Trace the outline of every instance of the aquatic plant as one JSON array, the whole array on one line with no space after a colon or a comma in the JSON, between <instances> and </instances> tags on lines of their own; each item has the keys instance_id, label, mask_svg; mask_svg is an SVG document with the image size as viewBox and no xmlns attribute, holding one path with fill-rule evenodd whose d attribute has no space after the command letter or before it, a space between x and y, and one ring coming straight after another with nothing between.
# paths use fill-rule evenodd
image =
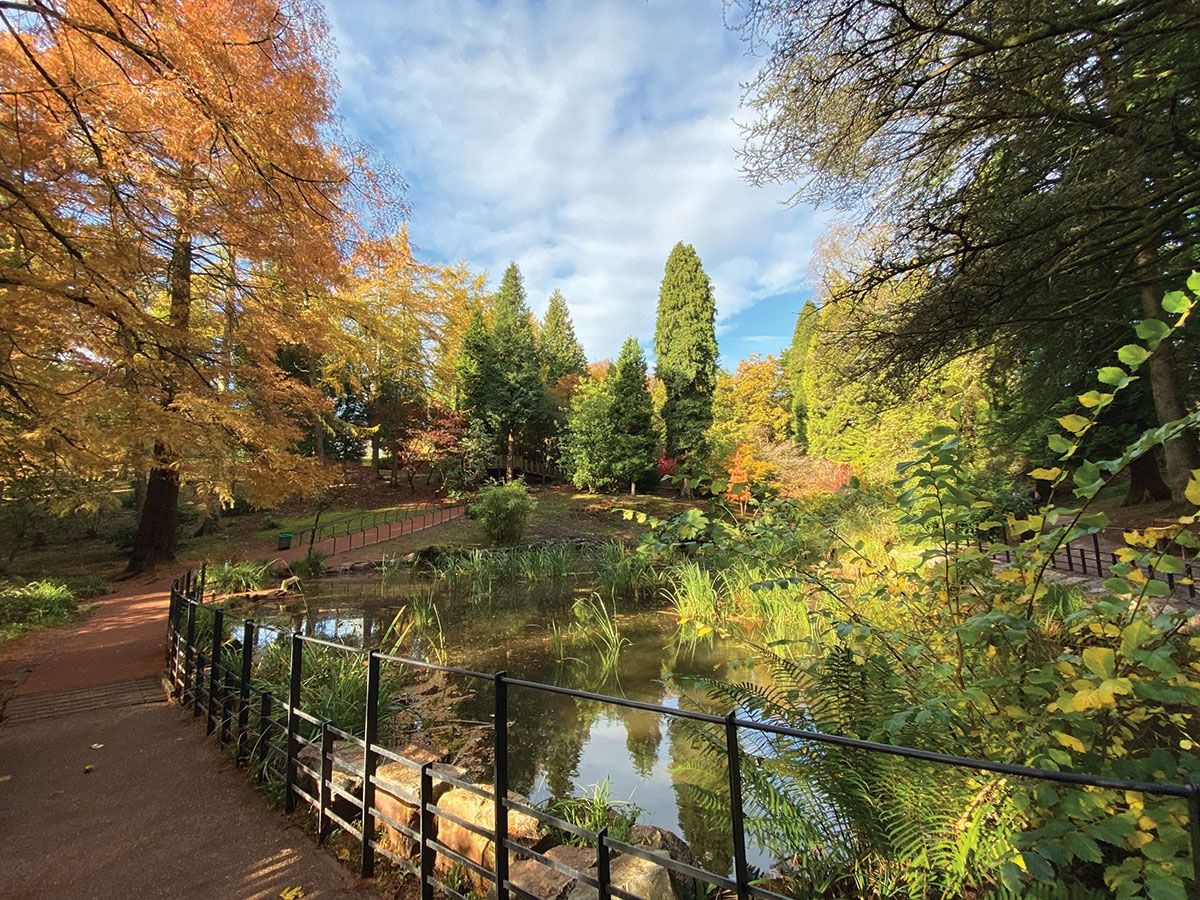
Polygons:
<instances>
[{"instance_id":1,"label":"aquatic plant","mask_svg":"<svg viewBox=\"0 0 1200 900\"><path fill-rule=\"evenodd\" d=\"M299 578L318 578L325 574L325 563L331 554L318 550L310 549L303 558L288 565L292 574Z\"/></svg>"},{"instance_id":2,"label":"aquatic plant","mask_svg":"<svg viewBox=\"0 0 1200 900\"><path fill-rule=\"evenodd\" d=\"M607 828L609 837L627 843L631 836L631 831L645 810L628 800L614 800L611 795L610 779L606 778L592 787L589 795L554 798L543 804L545 811L579 828L595 833ZM551 829L559 840L565 843L580 846L594 846L594 839L573 834L562 829Z\"/></svg>"},{"instance_id":3,"label":"aquatic plant","mask_svg":"<svg viewBox=\"0 0 1200 900\"><path fill-rule=\"evenodd\" d=\"M598 656L599 664L602 671L615 671L621 650L631 642L621 635L615 619L615 607L611 612L598 593L577 598L573 604L572 611L576 627L584 638L595 650Z\"/></svg>"},{"instance_id":4,"label":"aquatic plant","mask_svg":"<svg viewBox=\"0 0 1200 900\"><path fill-rule=\"evenodd\" d=\"M236 562L227 560L207 569L205 582L206 588L217 593L236 593L262 589L273 576L271 563L263 561L244 561Z\"/></svg>"}]
</instances>

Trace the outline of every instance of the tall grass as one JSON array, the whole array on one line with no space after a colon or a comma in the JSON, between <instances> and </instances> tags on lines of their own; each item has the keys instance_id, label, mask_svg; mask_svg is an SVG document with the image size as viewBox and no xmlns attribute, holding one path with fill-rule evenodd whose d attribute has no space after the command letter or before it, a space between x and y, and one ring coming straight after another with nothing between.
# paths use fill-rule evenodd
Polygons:
<instances>
[{"instance_id":1,"label":"tall grass","mask_svg":"<svg viewBox=\"0 0 1200 900\"><path fill-rule=\"evenodd\" d=\"M11 586L0 589L0 640L6 640L29 631L67 622L81 610L77 595L64 582L44 580L17 586Z\"/></svg>"}]
</instances>

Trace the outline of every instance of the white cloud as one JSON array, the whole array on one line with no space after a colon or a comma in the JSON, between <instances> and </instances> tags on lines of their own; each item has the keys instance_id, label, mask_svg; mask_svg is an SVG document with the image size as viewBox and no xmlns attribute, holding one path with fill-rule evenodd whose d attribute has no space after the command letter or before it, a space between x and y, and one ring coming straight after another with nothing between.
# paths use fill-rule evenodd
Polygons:
<instances>
[{"instance_id":1,"label":"white cloud","mask_svg":"<svg viewBox=\"0 0 1200 900\"><path fill-rule=\"evenodd\" d=\"M341 0L329 8L339 52L342 105L349 129L380 149L412 184L412 234L418 245L440 260L463 258L497 276L510 258L519 261L533 308L541 310L554 287L566 295L580 335L591 357L612 356L628 333L650 345L658 285L668 251L679 240L695 244L715 285L719 318L727 320L758 300L803 287L808 256L819 222L811 211L780 206L788 191L755 189L740 177L736 155L739 86L754 72L736 37L724 28L720 2L488 4L463 0L393 4Z\"/></svg>"}]
</instances>

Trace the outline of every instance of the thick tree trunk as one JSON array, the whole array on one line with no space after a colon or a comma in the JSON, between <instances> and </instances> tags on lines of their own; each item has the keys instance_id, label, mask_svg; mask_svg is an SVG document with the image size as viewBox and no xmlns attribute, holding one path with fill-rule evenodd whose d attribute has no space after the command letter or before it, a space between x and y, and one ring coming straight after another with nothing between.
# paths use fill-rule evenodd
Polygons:
<instances>
[{"instance_id":1,"label":"thick tree trunk","mask_svg":"<svg viewBox=\"0 0 1200 900\"><path fill-rule=\"evenodd\" d=\"M145 571L160 563L173 560L175 555L180 485L179 458L163 441L156 441L154 447L154 464L149 475L145 500L142 506L138 528L127 569L131 572ZM168 270L170 299L169 320L174 329L179 345L175 351L183 355L188 352L187 337L190 319L192 248L190 237L182 230L176 237ZM178 385L169 377L164 385L162 404L168 407L172 401ZM176 368L182 369L183 363L176 360Z\"/></svg>"},{"instance_id":2,"label":"thick tree trunk","mask_svg":"<svg viewBox=\"0 0 1200 900\"><path fill-rule=\"evenodd\" d=\"M372 435L371 440L371 450L372 468L378 472L381 453L379 440L377 435Z\"/></svg>"},{"instance_id":3,"label":"thick tree trunk","mask_svg":"<svg viewBox=\"0 0 1200 900\"><path fill-rule=\"evenodd\" d=\"M1167 340L1158 347L1149 360L1150 384L1156 412L1160 425L1182 418L1187 414L1178 389L1175 371L1173 348ZM1194 439L1189 432L1166 443L1163 448L1166 467L1166 482L1174 499L1182 501L1191 470L1197 467ZM1150 283L1140 289L1141 306L1144 318L1161 318L1159 293ZM1155 275L1156 253L1145 251L1139 255L1138 261L1146 276Z\"/></svg>"},{"instance_id":4,"label":"thick tree trunk","mask_svg":"<svg viewBox=\"0 0 1200 900\"><path fill-rule=\"evenodd\" d=\"M1129 489L1123 504L1125 507L1165 500L1171 498L1171 490L1162 478L1156 456L1152 451L1134 460L1129 467L1130 482Z\"/></svg>"},{"instance_id":5,"label":"thick tree trunk","mask_svg":"<svg viewBox=\"0 0 1200 900\"><path fill-rule=\"evenodd\" d=\"M507 437L506 470L506 481L510 482L514 479L515 457L515 440L513 432L509 430Z\"/></svg>"},{"instance_id":6,"label":"thick tree trunk","mask_svg":"<svg viewBox=\"0 0 1200 900\"><path fill-rule=\"evenodd\" d=\"M317 462L323 464L325 460L324 435L324 427L322 421L319 419L313 423L312 431L313 455Z\"/></svg>"},{"instance_id":7,"label":"thick tree trunk","mask_svg":"<svg viewBox=\"0 0 1200 900\"><path fill-rule=\"evenodd\" d=\"M173 560L176 552L176 532L178 520L178 505L180 489L179 472L166 448L160 444L155 447L156 465L150 472L137 532L128 565L129 572L146 571L159 563Z\"/></svg>"}]
</instances>

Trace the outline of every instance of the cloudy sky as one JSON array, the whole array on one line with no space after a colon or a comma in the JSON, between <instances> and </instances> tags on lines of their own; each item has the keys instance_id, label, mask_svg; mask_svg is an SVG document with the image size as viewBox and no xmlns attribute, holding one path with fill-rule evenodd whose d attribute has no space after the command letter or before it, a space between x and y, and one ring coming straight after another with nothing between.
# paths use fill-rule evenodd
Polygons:
<instances>
[{"instance_id":1,"label":"cloudy sky","mask_svg":"<svg viewBox=\"0 0 1200 900\"><path fill-rule=\"evenodd\" d=\"M464 260L490 273L493 286L509 260L519 262L533 309L540 314L552 289L562 290L590 358L611 357L630 333L651 349L658 286L667 254L680 239L695 245L715 286L722 359L727 367L753 352L777 352L785 345L805 295L809 252L821 220L812 210L783 206L788 190L752 188L741 176L736 155L741 86L757 68L737 36L726 29L720 0L510 3L434 0L401 3L326 0L339 58L342 110L349 132L377 149L410 183L411 234L425 257L438 261Z\"/></svg>"}]
</instances>

